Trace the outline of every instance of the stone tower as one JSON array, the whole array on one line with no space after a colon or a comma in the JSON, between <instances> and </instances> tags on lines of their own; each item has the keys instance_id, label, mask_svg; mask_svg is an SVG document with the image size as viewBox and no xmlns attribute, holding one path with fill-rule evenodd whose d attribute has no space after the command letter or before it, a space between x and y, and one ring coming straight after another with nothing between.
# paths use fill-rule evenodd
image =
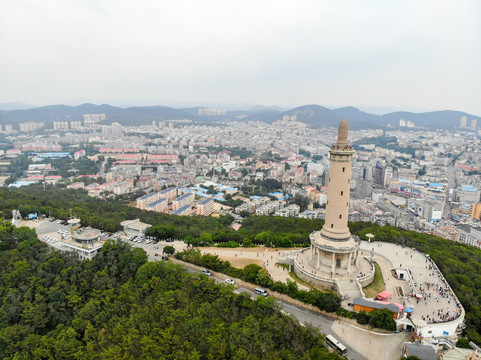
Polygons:
<instances>
[{"instance_id":1,"label":"stone tower","mask_svg":"<svg viewBox=\"0 0 481 360\"><path fill-rule=\"evenodd\" d=\"M327 199L325 218L325 223L320 231L316 231L310 234L311 245L309 257L309 264L318 272L328 274L331 278L337 275L350 275L357 266L359 254L360 239L350 234L348 224L350 193L351 167L352 157L354 153L353 149L348 142L348 123L345 119L340 122L337 142L330 148L330 164Z\"/></svg>"},{"instance_id":2,"label":"stone tower","mask_svg":"<svg viewBox=\"0 0 481 360\"><path fill-rule=\"evenodd\" d=\"M340 122L337 142L330 150L330 162L325 222L321 231L321 235L329 239L340 240L348 240L351 235L348 226L350 191L351 169L352 156L354 152L351 146L348 145L348 124L346 118Z\"/></svg>"}]
</instances>

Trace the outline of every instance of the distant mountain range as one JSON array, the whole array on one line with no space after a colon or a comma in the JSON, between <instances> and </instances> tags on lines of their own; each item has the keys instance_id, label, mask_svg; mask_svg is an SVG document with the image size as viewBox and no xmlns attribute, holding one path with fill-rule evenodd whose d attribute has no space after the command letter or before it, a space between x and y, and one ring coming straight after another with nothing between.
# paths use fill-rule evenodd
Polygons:
<instances>
[{"instance_id":1,"label":"distant mountain range","mask_svg":"<svg viewBox=\"0 0 481 360\"><path fill-rule=\"evenodd\" d=\"M35 108L37 106L35 106L21 102L11 102L7 103L0 103L0 110L19 110Z\"/></svg>"},{"instance_id":2,"label":"distant mountain range","mask_svg":"<svg viewBox=\"0 0 481 360\"><path fill-rule=\"evenodd\" d=\"M228 111L225 116L198 116L198 107L177 109L165 106L130 107L126 108L117 107L106 104L101 105L83 104L78 106L56 105L23 109L0 110L0 124L17 124L21 122L43 122L50 126L53 121L66 120L83 120L83 114L96 113L106 113L107 119L102 124L117 122L123 125L146 125L156 121L190 119L197 123L211 123L228 119L242 121L259 121L270 123L282 119L284 115L297 115L297 120L308 124L313 127L337 126L343 118L348 119L351 129L385 128L391 126L398 127L400 119L412 121L416 127L421 127L431 129L454 129L459 128L461 116L467 116L468 127L473 119L477 119L478 126L481 126L481 117L458 111L445 110L420 113L408 112L395 112L382 115L377 115L364 112L354 107L346 107L335 109L331 109L318 105L305 105L285 111L274 107L266 108L260 106L244 111Z\"/></svg>"}]
</instances>

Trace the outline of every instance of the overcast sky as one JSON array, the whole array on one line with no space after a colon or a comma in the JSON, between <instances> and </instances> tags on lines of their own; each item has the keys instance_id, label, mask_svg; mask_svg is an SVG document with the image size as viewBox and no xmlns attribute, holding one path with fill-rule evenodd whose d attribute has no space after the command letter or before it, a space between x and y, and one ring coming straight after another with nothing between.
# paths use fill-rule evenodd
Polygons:
<instances>
[{"instance_id":1,"label":"overcast sky","mask_svg":"<svg viewBox=\"0 0 481 360\"><path fill-rule=\"evenodd\" d=\"M329 107L353 105L364 109L459 110L481 115L481 0L390 1L250 0L235 1L223 0L0 0L0 103L20 101L35 105L95 103L150 105L264 104L288 107L306 104L318 104Z\"/></svg>"}]
</instances>

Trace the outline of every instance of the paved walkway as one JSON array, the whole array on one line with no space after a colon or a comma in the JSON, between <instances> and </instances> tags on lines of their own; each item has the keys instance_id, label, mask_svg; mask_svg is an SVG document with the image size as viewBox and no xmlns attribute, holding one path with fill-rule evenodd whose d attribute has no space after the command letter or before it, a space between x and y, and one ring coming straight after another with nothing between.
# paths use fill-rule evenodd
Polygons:
<instances>
[{"instance_id":1,"label":"paved walkway","mask_svg":"<svg viewBox=\"0 0 481 360\"><path fill-rule=\"evenodd\" d=\"M393 244L376 242L370 243L362 240L361 248L366 251L372 251L374 248L374 259L381 267L386 285L386 290L393 294L387 301L396 302L413 309L412 319L421 319L429 323L445 321L450 318L457 317L460 313L454 294L430 258L419 252L413 249ZM392 268L403 269L410 272L413 282L413 286L412 293L408 281L396 279L389 269ZM422 298L418 299L410 295L417 295ZM399 291L401 287L404 295L401 295Z\"/></svg>"},{"instance_id":2,"label":"paved walkway","mask_svg":"<svg viewBox=\"0 0 481 360\"><path fill-rule=\"evenodd\" d=\"M408 332L382 334L376 333L342 321L335 321L332 326L332 330L337 338L343 343L355 349L369 360L399 359L401 355L401 348L403 343L409 340Z\"/></svg>"},{"instance_id":3,"label":"paved walkway","mask_svg":"<svg viewBox=\"0 0 481 360\"><path fill-rule=\"evenodd\" d=\"M409 293L409 287L406 281L396 279L390 270L394 267L392 261L388 258L383 256L379 256L375 251L372 260L379 265L383 277L384 285L384 289L392 294L390 300L394 302L401 302L402 304L403 296L400 295ZM371 257L373 245L371 248L367 249L370 246L366 246L365 250L361 245L361 250L365 256Z\"/></svg>"}]
</instances>

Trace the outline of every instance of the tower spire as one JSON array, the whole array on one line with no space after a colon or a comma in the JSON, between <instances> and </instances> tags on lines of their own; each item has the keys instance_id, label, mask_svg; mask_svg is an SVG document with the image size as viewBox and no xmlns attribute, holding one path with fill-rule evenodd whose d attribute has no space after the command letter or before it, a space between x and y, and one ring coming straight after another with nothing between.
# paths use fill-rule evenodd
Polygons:
<instances>
[{"instance_id":1,"label":"tower spire","mask_svg":"<svg viewBox=\"0 0 481 360\"><path fill-rule=\"evenodd\" d=\"M347 120L345 119L344 119L340 122L338 132L338 137L336 145L341 148L347 147L348 143L348 129L349 129Z\"/></svg>"}]
</instances>

